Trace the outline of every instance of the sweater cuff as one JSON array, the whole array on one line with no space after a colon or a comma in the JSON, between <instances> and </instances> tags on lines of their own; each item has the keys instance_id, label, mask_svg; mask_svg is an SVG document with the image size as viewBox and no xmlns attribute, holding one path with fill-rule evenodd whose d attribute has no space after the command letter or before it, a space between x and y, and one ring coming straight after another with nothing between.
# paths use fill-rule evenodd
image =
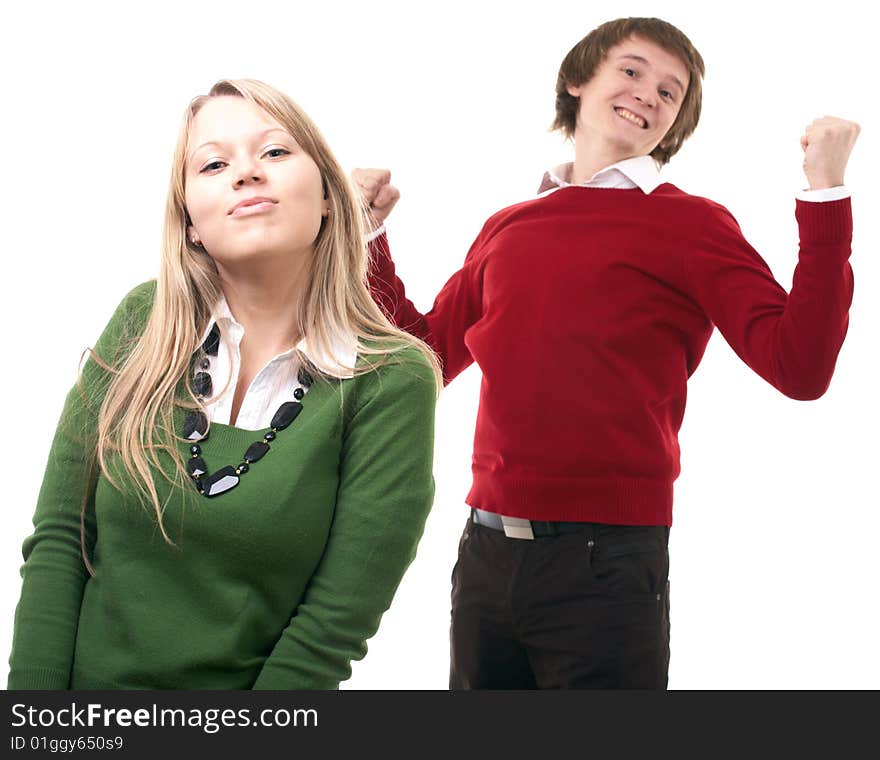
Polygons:
<instances>
[{"instance_id":1,"label":"sweater cuff","mask_svg":"<svg viewBox=\"0 0 880 760\"><path fill-rule=\"evenodd\" d=\"M801 243L838 243L844 241L850 241L852 237L852 221L851 198L846 198L838 200L820 203L815 203L797 200L796 205L796 216L799 227Z\"/></svg>"},{"instance_id":2,"label":"sweater cuff","mask_svg":"<svg viewBox=\"0 0 880 760\"><path fill-rule=\"evenodd\" d=\"M369 269L378 273L386 273L391 269L393 273L393 261L391 257L390 247L385 230L382 228L379 235L370 240L368 244L369 262Z\"/></svg>"}]
</instances>

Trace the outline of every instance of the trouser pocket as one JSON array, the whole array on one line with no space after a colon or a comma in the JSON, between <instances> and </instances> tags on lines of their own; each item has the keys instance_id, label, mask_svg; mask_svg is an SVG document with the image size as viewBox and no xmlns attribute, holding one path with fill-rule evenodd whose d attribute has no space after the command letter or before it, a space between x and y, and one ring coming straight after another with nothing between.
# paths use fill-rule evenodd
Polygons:
<instances>
[{"instance_id":1,"label":"trouser pocket","mask_svg":"<svg viewBox=\"0 0 880 760\"><path fill-rule=\"evenodd\" d=\"M669 567L668 546L662 528L644 528L640 526L622 526L604 535L600 533L585 540L587 559L595 583L610 593L625 598L661 601L667 590Z\"/></svg>"},{"instance_id":2,"label":"trouser pocket","mask_svg":"<svg viewBox=\"0 0 880 760\"><path fill-rule=\"evenodd\" d=\"M455 574L461 560L462 552L467 541L470 537L473 526L471 516L469 515L460 539L458 546L456 563L455 561L451 574L450 580L454 585L455 579Z\"/></svg>"}]
</instances>

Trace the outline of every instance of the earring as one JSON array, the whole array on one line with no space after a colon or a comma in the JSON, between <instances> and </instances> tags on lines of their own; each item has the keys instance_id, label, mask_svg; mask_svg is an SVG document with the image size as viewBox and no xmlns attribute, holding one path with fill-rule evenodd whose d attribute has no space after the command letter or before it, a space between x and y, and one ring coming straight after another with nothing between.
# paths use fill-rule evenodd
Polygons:
<instances>
[{"instance_id":1,"label":"earring","mask_svg":"<svg viewBox=\"0 0 880 760\"><path fill-rule=\"evenodd\" d=\"M192 244L197 247L201 247L201 242L197 235L192 235L190 239Z\"/></svg>"}]
</instances>

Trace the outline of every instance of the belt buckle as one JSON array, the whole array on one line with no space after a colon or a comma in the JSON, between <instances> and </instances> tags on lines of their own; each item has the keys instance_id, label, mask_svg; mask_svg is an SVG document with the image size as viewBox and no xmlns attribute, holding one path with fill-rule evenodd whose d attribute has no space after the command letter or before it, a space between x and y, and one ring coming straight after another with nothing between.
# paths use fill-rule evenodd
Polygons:
<instances>
[{"instance_id":1,"label":"belt buckle","mask_svg":"<svg viewBox=\"0 0 880 760\"><path fill-rule=\"evenodd\" d=\"M534 534L532 529L531 522L527 519L501 515L501 518L505 535L510 538L532 540L534 539Z\"/></svg>"}]
</instances>

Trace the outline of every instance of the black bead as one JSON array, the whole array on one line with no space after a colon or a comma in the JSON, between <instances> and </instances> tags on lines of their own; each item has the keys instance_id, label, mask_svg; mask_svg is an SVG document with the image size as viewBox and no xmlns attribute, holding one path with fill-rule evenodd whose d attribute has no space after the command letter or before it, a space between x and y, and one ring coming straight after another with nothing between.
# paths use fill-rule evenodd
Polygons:
<instances>
[{"instance_id":1,"label":"black bead","mask_svg":"<svg viewBox=\"0 0 880 760\"><path fill-rule=\"evenodd\" d=\"M281 405L275 414L270 424L272 428L279 430L283 430L294 421L302 409L302 404L295 402L286 402Z\"/></svg>"},{"instance_id":2,"label":"black bead","mask_svg":"<svg viewBox=\"0 0 880 760\"><path fill-rule=\"evenodd\" d=\"M264 436L265 441L271 441L275 440L276 436L276 432L269 430Z\"/></svg>"},{"instance_id":3,"label":"black bead","mask_svg":"<svg viewBox=\"0 0 880 760\"><path fill-rule=\"evenodd\" d=\"M300 367L298 371L298 379L299 383L307 388L310 387L313 382L313 378L309 373L304 367Z\"/></svg>"},{"instance_id":4,"label":"black bead","mask_svg":"<svg viewBox=\"0 0 880 760\"><path fill-rule=\"evenodd\" d=\"M232 466L226 466L200 481L205 496L212 497L225 493L238 485L240 479L235 470Z\"/></svg>"},{"instance_id":5,"label":"black bead","mask_svg":"<svg viewBox=\"0 0 880 760\"><path fill-rule=\"evenodd\" d=\"M238 465L237 470L238 473L241 474L248 472L249 468L249 466L247 462L243 462Z\"/></svg>"},{"instance_id":6,"label":"black bead","mask_svg":"<svg viewBox=\"0 0 880 760\"><path fill-rule=\"evenodd\" d=\"M210 360L207 358L203 358L200 362L200 368L203 370L208 370L210 367Z\"/></svg>"},{"instance_id":7,"label":"black bead","mask_svg":"<svg viewBox=\"0 0 880 760\"><path fill-rule=\"evenodd\" d=\"M212 387L212 382L210 374L203 372L199 372L195 374L193 382L193 390L196 395L208 397L211 395Z\"/></svg>"},{"instance_id":8,"label":"black bead","mask_svg":"<svg viewBox=\"0 0 880 760\"><path fill-rule=\"evenodd\" d=\"M219 342L220 337L219 330L215 323L202 346L202 350L207 354L211 356L216 356L218 352Z\"/></svg>"},{"instance_id":9,"label":"black bead","mask_svg":"<svg viewBox=\"0 0 880 760\"><path fill-rule=\"evenodd\" d=\"M199 456L189 459L186 464L190 476L194 477L204 475L208 472L203 458Z\"/></svg>"},{"instance_id":10,"label":"black bead","mask_svg":"<svg viewBox=\"0 0 880 760\"><path fill-rule=\"evenodd\" d=\"M247 461L252 463L260 460L270 449L269 445L263 441L257 441L252 444L244 454L244 459Z\"/></svg>"},{"instance_id":11,"label":"black bead","mask_svg":"<svg viewBox=\"0 0 880 760\"><path fill-rule=\"evenodd\" d=\"M200 411L194 411L189 413L184 423L183 430L183 438L187 440L196 441L202 441L208 439L208 421L205 415Z\"/></svg>"},{"instance_id":12,"label":"black bead","mask_svg":"<svg viewBox=\"0 0 880 760\"><path fill-rule=\"evenodd\" d=\"M199 445L195 444L194 444L190 446L190 453L194 456L199 456L201 453L201 449Z\"/></svg>"},{"instance_id":13,"label":"black bead","mask_svg":"<svg viewBox=\"0 0 880 760\"><path fill-rule=\"evenodd\" d=\"M305 392L303 388L296 388L293 394L295 399L299 401L301 401L305 394Z\"/></svg>"}]
</instances>

